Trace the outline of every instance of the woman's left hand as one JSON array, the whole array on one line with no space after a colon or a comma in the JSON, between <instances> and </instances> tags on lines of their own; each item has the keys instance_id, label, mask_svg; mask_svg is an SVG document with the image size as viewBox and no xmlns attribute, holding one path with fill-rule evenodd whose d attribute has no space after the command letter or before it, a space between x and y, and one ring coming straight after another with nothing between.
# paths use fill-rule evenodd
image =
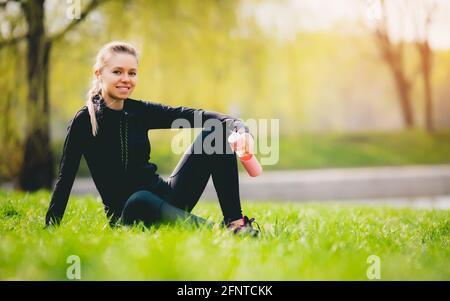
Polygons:
<instances>
[{"instance_id":1,"label":"woman's left hand","mask_svg":"<svg viewBox=\"0 0 450 301\"><path fill-rule=\"evenodd\" d=\"M253 154L254 142L253 136L249 132L245 132L241 134L244 138L243 137L244 143L245 153L248 154Z\"/></svg>"},{"instance_id":2,"label":"woman's left hand","mask_svg":"<svg viewBox=\"0 0 450 301\"><path fill-rule=\"evenodd\" d=\"M238 119L233 122L234 130L239 133L241 134L245 132L245 133L249 133L250 132L248 126L247 127L243 121Z\"/></svg>"}]
</instances>

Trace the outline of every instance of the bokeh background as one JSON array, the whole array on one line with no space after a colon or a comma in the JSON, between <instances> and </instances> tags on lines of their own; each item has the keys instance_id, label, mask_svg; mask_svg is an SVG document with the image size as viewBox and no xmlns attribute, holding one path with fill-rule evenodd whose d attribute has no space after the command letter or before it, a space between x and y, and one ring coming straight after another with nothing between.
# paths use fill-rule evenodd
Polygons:
<instances>
[{"instance_id":1,"label":"bokeh background","mask_svg":"<svg viewBox=\"0 0 450 301\"><path fill-rule=\"evenodd\" d=\"M450 1L445 0L29 0L0 0L0 280L67 280L68 256L81 257L81 280L369 280L450 280L450 247ZM83 159L60 227L42 228L57 174L67 127L75 114L83 105L92 77L92 68L98 48L113 39L134 43L140 51L139 82L133 98L218 111L241 118L279 120L279 134L269 137L269 146L279 153L277 164L263 166L264 174L255 178L249 177L239 164L240 195L244 214L255 218L262 228L261 239L231 236L224 230L193 229L184 224L149 227L109 227L102 203ZM157 164L162 176L171 173L181 155L171 149L172 138L181 130L149 131L152 147L151 161ZM214 189L210 182L201 198L214 202L199 202L192 213L219 222L223 216ZM381 277L370 277L372 255L381 260Z\"/></svg>"},{"instance_id":2,"label":"bokeh background","mask_svg":"<svg viewBox=\"0 0 450 301\"><path fill-rule=\"evenodd\" d=\"M140 51L139 82L133 98L218 111L245 119L252 118L280 119L280 153L278 163L264 169L302 169L336 167L450 163L450 41L449 28L450 2L441 0L379 1L349 0L331 1L283 0L235 0L99 1L4 1L0 2L0 46L1 90L0 139L2 147L0 166L0 181L13 182L15 187L30 190L48 187L57 172L67 126L70 120L83 105L90 82L96 53L103 44L113 40L124 40L135 44ZM170 130L149 132L153 145L152 160L158 164L160 172L170 173L180 156L170 150L170 140L176 132ZM87 177L89 173L83 162L78 175Z\"/></svg>"}]
</instances>

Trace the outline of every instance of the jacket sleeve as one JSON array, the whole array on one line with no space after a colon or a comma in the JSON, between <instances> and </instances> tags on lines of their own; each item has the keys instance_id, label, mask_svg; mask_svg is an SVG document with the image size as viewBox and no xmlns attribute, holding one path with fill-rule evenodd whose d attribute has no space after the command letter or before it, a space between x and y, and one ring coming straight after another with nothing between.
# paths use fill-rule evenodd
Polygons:
<instances>
[{"instance_id":1,"label":"jacket sleeve","mask_svg":"<svg viewBox=\"0 0 450 301\"><path fill-rule=\"evenodd\" d=\"M82 137L83 133L82 128L82 119L79 112L70 122L67 128L67 135L65 139L62 156L59 167L59 173L54 188L49 207L46 215L45 222L47 226L50 224L59 224L63 217L76 174L78 170L82 154Z\"/></svg>"},{"instance_id":2,"label":"jacket sleeve","mask_svg":"<svg viewBox=\"0 0 450 301\"><path fill-rule=\"evenodd\" d=\"M206 120L212 120L220 122L233 122L239 120L239 119L220 113L201 109L197 109L183 106L173 107L159 103L147 101L141 101L143 106L143 112L145 121L148 129L162 129L186 127L197 128L203 128Z\"/></svg>"}]
</instances>

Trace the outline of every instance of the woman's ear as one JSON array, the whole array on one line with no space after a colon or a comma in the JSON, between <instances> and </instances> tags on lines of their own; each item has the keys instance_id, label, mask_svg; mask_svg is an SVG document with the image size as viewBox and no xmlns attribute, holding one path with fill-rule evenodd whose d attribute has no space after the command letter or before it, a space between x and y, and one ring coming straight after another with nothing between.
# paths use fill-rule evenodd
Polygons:
<instances>
[{"instance_id":1,"label":"woman's ear","mask_svg":"<svg viewBox=\"0 0 450 301\"><path fill-rule=\"evenodd\" d=\"M99 69L95 70L94 72L97 79L100 79L101 75L101 73Z\"/></svg>"}]
</instances>

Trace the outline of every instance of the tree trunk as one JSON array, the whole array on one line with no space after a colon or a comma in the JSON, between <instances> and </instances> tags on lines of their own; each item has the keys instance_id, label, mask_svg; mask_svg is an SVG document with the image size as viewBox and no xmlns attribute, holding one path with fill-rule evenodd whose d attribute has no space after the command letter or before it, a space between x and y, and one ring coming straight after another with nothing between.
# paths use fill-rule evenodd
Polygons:
<instances>
[{"instance_id":1,"label":"tree trunk","mask_svg":"<svg viewBox=\"0 0 450 301\"><path fill-rule=\"evenodd\" d=\"M376 34L378 44L383 59L387 64L395 82L395 87L397 91L398 98L404 126L407 129L411 129L415 126L414 111L411 101L410 90L410 83L405 72L403 65L403 46L401 45L397 46L392 44L386 33L382 31L377 31Z\"/></svg>"},{"instance_id":2,"label":"tree trunk","mask_svg":"<svg viewBox=\"0 0 450 301\"><path fill-rule=\"evenodd\" d=\"M401 108L404 126L408 129L412 129L415 123L414 118L412 104L411 105L410 88L409 83L402 72L400 72L393 70L395 80Z\"/></svg>"},{"instance_id":3,"label":"tree trunk","mask_svg":"<svg viewBox=\"0 0 450 301\"><path fill-rule=\"evenodd\" d=\"M49 119L50 121L48 86L49 68L49 59L51 48L51 43L47 40L44 25L44 0L24 2L23 8L29 29L27 39L27 67L28 97L26 113L27 119L23 158L23 163L19 175L18 188L23 190L32 191L42 188L51 189L54 177L54 161L52 151L50 145L50 134Z\"/></svg>"},{"instance_id":4,"label":"tree trunk","mask_svg":"<svg viewBox=\"0 0 450 301\"><path fill-rule=\"evenodd\" d=\"M425 115L425 127L428 132L434 132L433 111L433 103L431 85L431 68L432 68L431 64L432 54L428 42L425 41L419 44L418 46L421 58L422 66L422 71L424 87L425 99L424 113Z\"/></svg>"}]
</instances>

